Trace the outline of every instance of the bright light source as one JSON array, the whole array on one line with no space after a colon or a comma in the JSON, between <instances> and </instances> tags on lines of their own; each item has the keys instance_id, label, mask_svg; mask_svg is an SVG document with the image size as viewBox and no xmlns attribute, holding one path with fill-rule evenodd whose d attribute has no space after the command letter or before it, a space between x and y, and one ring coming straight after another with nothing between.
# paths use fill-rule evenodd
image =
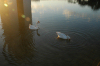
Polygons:
<instances>
[{"instance_id":1,"label":"bright light source","mask_svg":"<svg viewBox=\"0 0 100 66\"><path fill-rule=\"evenodd\" d=\"M4 6L8 7L8 4L4 4Z\"/></svg>"}]
</instances>

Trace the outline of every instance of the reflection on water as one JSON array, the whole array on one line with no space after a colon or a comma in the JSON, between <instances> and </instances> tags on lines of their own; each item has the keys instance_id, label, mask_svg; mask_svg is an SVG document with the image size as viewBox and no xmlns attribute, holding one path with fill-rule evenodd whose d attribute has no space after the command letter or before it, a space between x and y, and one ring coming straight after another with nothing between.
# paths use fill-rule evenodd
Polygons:
<instances>
[{"instance_id":1,"label":"reflection on water","mask_svg":"<svg viewBox=\"0 0 100 66\"><path fill-rule=\"evenodd\" d=\"M0 44L0 61L2 66L21 65L28 66L32 65L37 66L81 66L95 66L99 65L100 59L100 51L99 49L100 47L99 42L100 44L99 38L100 40L100 30L99 32L100 24L100 18L99 1L97 0L94 3L93 1L95 0L80 0L56 1L52 1L32 0L4 0L0 0ZM67 34L71 37L71 41L69 43L69 41L57 39L57 35L56 33L57 31ZM41 21L39 25L40 29L36 31L30 30L29 29L29 24L36 24L37 21ZM81 5L84 5L84 7L79 6ZM91 6L94 11L91 10ZM87 5L90 6L90 7L87 7Z\"/></svg>"},{"instance_id":2,"label":"reflection on water","mask_svg":"<svg viewBox=\"0 0 100 66\"><path fill-rule=\"evenodd\" d=\"M2 28L4 31L3 35L5 38L4 37L3 52L2 51L3 55L8 62L11 63L15 64L17 63L20 64L18 63L32 62L29 60L31 60L33 56L34 58L34 49L35 49L34 47L35 43L34 45L34 40L33 36L32 31L29 31L28 26L29 28L29 24L32 22L31 15L31 1L28 0L28 2L24 0L24 1L17 0L17 2L14 0L15 1L11 0L8 0L12 3L9 6L9 3L7 8L7 6L3 6L4 3L8 3L9 2L2 1L2 6L3 10L2 8L1 12ZM25 18L24 18L20 15L25 15Z\"/></svg>"},{"instance_id":3,"label":"reflection on water","mask_svg":"<svg viewBox=\"0 0 100 66\"><path fill-rule=\"evenodd\" d=\"M97 10L100 9L100 5L98 4L100 4L100 0L78 0L78 3L82 6L86 5L90 6L93 10Z\"/></svg>"}]
</instances>

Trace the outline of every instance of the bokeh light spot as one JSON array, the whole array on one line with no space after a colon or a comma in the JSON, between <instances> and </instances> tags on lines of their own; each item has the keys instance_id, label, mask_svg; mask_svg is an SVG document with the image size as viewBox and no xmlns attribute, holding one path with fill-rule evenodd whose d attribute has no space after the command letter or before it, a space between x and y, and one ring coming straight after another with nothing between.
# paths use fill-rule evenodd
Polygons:
<instances>
[{"instance_id":1,"label":"bokeh light spot","mask_svg":"<svg viewBox=\"0 0 100 66\"><path fill-rule=\"evenodd\" d=\"M30 18L28 17L26 17L26 21L30 21Z\"/></svg>"},{"instance_id":2,"label":"bokeh light spot","mask_svg":"<svg viewBox=\"0 0 100 66\"><path fill-rule=\"evenodd\" d=\"M8 7L8 4L4 4L4 6Z\"/></svg>"},{"instance_id":3,"label":"bokeh light spot","mask_svg":"<svg viewBox=\"0 0 100 66\"><path fill-rule=\"evenodd\" d=\"M25 18L25 15L22 15L22 18Z\"/></svg>"}]
</instances>

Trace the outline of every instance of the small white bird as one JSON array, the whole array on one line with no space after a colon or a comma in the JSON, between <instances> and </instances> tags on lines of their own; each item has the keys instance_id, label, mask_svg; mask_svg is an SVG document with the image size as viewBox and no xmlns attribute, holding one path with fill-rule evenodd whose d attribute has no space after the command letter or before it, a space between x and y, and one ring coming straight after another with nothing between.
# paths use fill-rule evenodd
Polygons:
<instances>
[{"instance_id":1,"label":"small white bird","mask_svg":"<svg viewBox=\"0 0 100 66\"><path fill-rule=\"evenodd\" d=\"M58 36L57 38L67 39L70 40L70 38L67 34L67 37L64 33L58 32L56 32Z\"/></svg>"},{"instance_id":2,"label":"small white bird","mask_svg":"<svg viewBox=\"0 0 100 66\"><path fill-rule=\"evenodd\" d=\"M36 26L29 24L29 29L31 29L36 30L40 28L37 26L38 23L40 23L39 20L37 23L36 21Z\"/></svg>"}]
</instances>

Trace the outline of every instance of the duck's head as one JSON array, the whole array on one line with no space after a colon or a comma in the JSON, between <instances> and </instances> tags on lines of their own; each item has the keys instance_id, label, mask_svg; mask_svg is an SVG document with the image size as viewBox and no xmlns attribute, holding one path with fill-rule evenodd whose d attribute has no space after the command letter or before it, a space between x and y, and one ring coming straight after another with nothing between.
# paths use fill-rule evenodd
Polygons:
<instances>
[{"instance_id":1,"label":"duck's head","mask_svg":"<svg viewBox=\"0 0 100 66\"><path fill-rule=\"evenodd\" d=\"M38 21L37 24L41 22L39 21Z\"/></svg>"}]
</instances>

